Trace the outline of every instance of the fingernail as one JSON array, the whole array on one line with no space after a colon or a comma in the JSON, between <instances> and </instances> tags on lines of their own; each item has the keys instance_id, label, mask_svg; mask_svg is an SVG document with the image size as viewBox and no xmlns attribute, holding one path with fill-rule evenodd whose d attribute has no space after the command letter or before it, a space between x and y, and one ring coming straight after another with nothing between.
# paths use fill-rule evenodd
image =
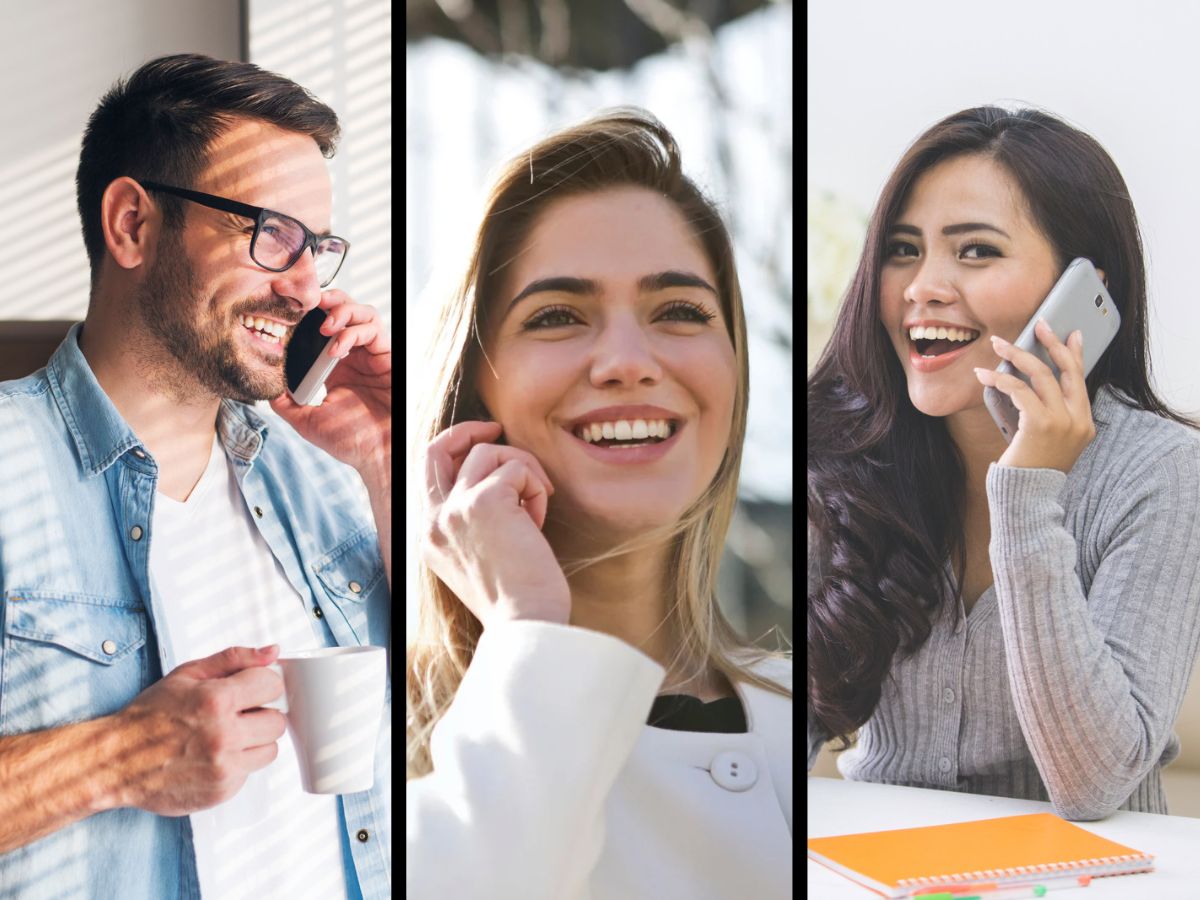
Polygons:
<instances>
[{"instance_id":1,"label":"fingernail","mask_svg":"<svg viewBox=\"0 0 1200 900\"><path fill-rule=\"evenodd\" d=\"M262 655L268 655L272 650L277 649L278 644L272 644L262 647L258 648L257 652Z\"/></svg>"},{"instance_id":2,"label":"fingernail","mask_svg":"<svg viewBox=\"0 0 1200 900\"><path fill-rule=\"evenodd\" d=\"M991 335L991 339L994 343L998 343L1003 344L1008 342L1004 341L1005 340L997 335Z\"/></svg>"}]
</instances>

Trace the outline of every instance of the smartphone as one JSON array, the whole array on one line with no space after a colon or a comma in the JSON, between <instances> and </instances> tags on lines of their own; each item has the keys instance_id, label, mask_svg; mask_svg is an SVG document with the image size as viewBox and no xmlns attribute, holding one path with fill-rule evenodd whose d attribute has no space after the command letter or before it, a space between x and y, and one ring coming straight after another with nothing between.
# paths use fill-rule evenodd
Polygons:
<instances>
[{"instance_id":1,"label":"smartphone","mask_svg":"<svg viewBox=\"0 0 1200 900\"><path fill-rule=\"evenodd\" d=\"M1050 367L1057 379L1061 373L1034 332L1037 319L1044 318L1056 336L1065 343L1072 331L1080 330L1083 338L1083 367L1085 377L1090 373L1119 330L1120 318L1117 308L1093 264L1085 258L1077 258L1071 262L1013 344L1035 355ZM1007 442L1011 442L1018 429L1019 412L1005 393L987 385L984 390L984 402ZM997 372L1015 375L1032 386L1030 378L1005 359L997 368Z\"/></svg>"},{"instance_id":2,"label":"smartphone","mask_svg":"<svg viewBox=\"0 0 1200 900\"><path fill-rule=\"evenodd\" d=\"M339 361L329 356L325 351L332 337L321 333L320 329L326 318L326 312L318 307L310 311L295 327L285 353L285 375L288 389L296 404L305 405L311 401Z\"/></svg>"}]
</instances>

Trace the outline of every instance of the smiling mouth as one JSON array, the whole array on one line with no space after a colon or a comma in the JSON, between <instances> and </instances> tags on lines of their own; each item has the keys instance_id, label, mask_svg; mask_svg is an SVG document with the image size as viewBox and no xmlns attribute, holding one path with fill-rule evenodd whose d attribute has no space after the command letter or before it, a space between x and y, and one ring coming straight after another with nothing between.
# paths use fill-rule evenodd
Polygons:
<instances>
[{"instance_id":1,"label":"smiling mouth","mask_svg":"<svg viewBox=\"0 0 1200 900\"><path fill-rule=\"evenodd\" d=\"M918 354L924 358L930 359L965 348L977 340L981 333L972 331L970 332L959 332L968 334L967 339L939 338L928 338L924 337L918 338L909 338L911 344L915 347Z\"/></svg>"}]
</instances>

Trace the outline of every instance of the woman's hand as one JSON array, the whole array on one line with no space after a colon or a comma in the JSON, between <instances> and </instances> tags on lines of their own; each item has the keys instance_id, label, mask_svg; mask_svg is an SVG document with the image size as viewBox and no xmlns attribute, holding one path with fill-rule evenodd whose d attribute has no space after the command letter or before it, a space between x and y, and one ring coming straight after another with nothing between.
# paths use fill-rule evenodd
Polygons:
<instances>
[{"instance_id":1,"label":"woman's hand","mask_svg":"<svg viewBox=\"0 0 1200 900\"><path fill-rule=\"evenodd\" d=\"M1039 319L1034 332L1060 370L1061 384L1050 368L1032 353L1020 349L995 335L991 338L995 352L1031 379L1032 387L1016 376L982 368L973 369L979 381L1006 394L1019 412L1018 431L1007 449L997 462L1001 465L1032 468L1052 468L1067 473L1096 434L1083 370L1082 335L1076 330L1064 345L1044 321Z\"/></svg>"},{"instance_id":2,"label":"woman's hand","mask_svg":"<svg viewBox=\"0 0 1200 900\"><path fill-rule=\"evenodd\" d=\"M451 426L430 442L424 454L427 505L421 547L422 559L485 626L507 619L537 619L567 624L572 601L567 580L541 528L545 521L549 496L554 490L542 466L532 454L517 448L493 444L503 431L499 423L470 421Z\"/></svg>"}]
</instances>

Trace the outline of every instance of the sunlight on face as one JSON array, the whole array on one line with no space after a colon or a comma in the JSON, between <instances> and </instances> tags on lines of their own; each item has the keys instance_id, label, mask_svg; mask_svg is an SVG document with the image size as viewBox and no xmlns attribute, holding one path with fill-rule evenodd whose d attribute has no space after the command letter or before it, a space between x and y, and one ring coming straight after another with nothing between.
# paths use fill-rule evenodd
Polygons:
<instances>
[{"instance_id":1,"label":"sunlight on face","mask_svg":"<svg viewBox=\"0 0 1200 900\"><path fill-rule=\"evenodd\" d=\"M621 188L559 200L544 211L515 261L491 312L487 357L478 378L481 397L510 445L529 451L541 462L556 489L550 505L551 527L570 527L573 522L600 526L607 533L629 533L674 521L709 485L728 446L736 388L736 358L717 296L702 285L666 287L641 283L649 276L678 272L716 288L717 281L703 249L672 202L640 188ZM642 462L615 462L616 449L599 453L571 428L581 416L607 407L645 403L670 412L679 429L658 458ZM530 285L553 281L530 293Z\"/></svg>"},{"instance_id":2,"label":"sunlight on face","mask_svg":"<svg viewBox=\"0 0 1200 900\"><path fill-rule=\"evenodd\" d=\"M983 387L973 373L973 367L995 368L1001 361L991 348L991 334L1013 341L1045 298L1061 271L1054 249L1029 216L1020 188L1004 168L985 156L971 155L946 160L918 177L887 238L887 251L880 278L880 317L905 372L910 400L917 409L930 416L945 416L983 405ZM920 345L910 339L910 327L917 324L964 329L974 340ZM923 359L919 350L935 358Z\"/></svg>"},{"instance_id":3,"label":"sunlight on face","mask_svg":"<svg viewBox=\"0 0 1200 900\"><path fill-rule=\"evenodd\" d=\"M255 222L250 219L187 202L185 229L180 239L164 238L159 256L138 293L138 305L148 328L178 361L182 369L215 396L247 401L273 398L284 391L283 353L291 330L277 343L257 335L238 320L244 314L291 327L319 302L320 294L312 254L307 250L289 270L275 274L256 265L248 252ZM205 172L194 187L203 192L292 215L317 232L329 230L332 196L326 162L312 138L256 121L240 121L213 143Z\"/></svg>"}]
</instances>

